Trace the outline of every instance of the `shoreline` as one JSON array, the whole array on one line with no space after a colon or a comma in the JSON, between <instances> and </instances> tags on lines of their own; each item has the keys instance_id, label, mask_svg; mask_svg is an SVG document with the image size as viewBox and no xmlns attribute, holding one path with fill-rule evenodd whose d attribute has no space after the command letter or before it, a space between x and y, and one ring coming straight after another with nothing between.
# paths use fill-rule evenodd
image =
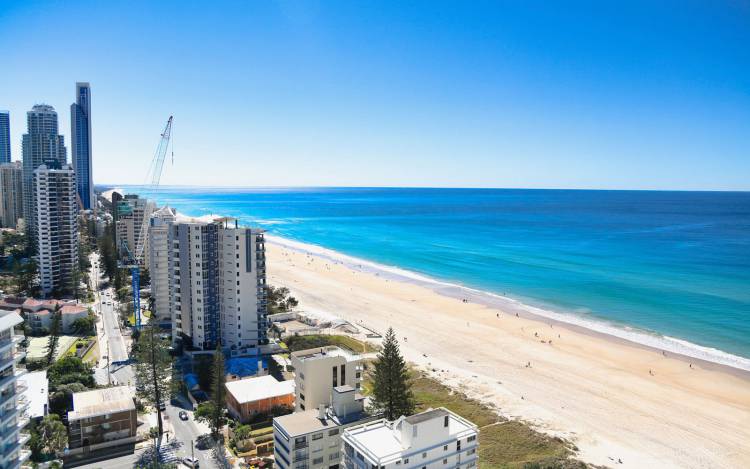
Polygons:
<instances>
[{"instance_id":1,"label":"shoreline","mask_svg":"<svg viewBox=\"0 0 750 469\"><path fill-rule=\"evenodd\" d=\"M301 309L345 319L354 325L383 333L388 326L396 330L404 358L436 380L492 406L502 416L527 422L536 430L572 441L579 449L577 457L592 464L612 466L621 459L617 467L744 467L750 465L750 384L747 373L727 366L687 359L671 352L664 355L657 349L534 315L510 313L442 293L413 281L397 281L355 258L326 258L336 251L313 253L307 244L294 242L294 247L273 243L276 239L270 235L267 250L268 280L271 285L287 287L300 302Z\"/></svg>"},{"instance_id":2,"label":"shoreline","mask_svg":"<svg viewBox=\"0 0 750 469\"><path fill-rule=\"evenodd\" d=\"M432 278L426 275L393 266L389 266L365 259L355 257L321 246L266 233L266 240L271 243L303 253L314 255L357 271L369 273L396 281L418 285L429 289L440 295L459 300L466 299L472 303L513 313L530 320L566 327L605 340L614 341L674 355L687 363L700 363L706 367L713 367L750 380L750 359L709 347L698 345L683 339L675 338L634 328L630 329L628 325L618 325L601 320L583 318L572 313L560 313L529 305L507 296Z\"/></svg>"}]
</instances>

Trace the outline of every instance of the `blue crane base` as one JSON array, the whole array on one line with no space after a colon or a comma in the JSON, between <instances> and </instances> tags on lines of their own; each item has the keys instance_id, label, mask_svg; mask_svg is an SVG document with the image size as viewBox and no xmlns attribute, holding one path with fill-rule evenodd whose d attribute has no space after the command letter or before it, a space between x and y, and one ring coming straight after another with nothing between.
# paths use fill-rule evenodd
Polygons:
<instances>
[{"instance_id":1,"label":"blue crane base","mask_svg":"<svg viewBox=\"0 0 750 469\"><path fill-rule=\"evenodd\" d=\"M140 295L140 270L138 266L131 268L132 285L133 295L133 308L136 322L135 327L140 330L141 324Z\"/></svg>"}]
</instances>

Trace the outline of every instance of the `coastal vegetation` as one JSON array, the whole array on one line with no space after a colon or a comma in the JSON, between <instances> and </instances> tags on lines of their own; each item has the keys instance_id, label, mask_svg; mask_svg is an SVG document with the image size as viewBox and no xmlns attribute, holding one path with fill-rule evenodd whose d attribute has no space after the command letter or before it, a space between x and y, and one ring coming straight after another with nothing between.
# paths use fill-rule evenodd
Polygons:
<instances>
[{"instance_id":1,"label":"coastal vegetation","mask_svg":"<svg viewBox=\"0 0 750 469\"><path fill-rule=\"evenodd\" d=\"M568 441L538 432L525 422L507 419L498 415L495 409L446 386L424 373L413 370L411 384L417 412L431 408L444 407L473 422L480 428L479 441L479 469L514 468L532 469L573 468L586 468L590 466L573 458L576 447Z\"/></svg>"}]
</instances>

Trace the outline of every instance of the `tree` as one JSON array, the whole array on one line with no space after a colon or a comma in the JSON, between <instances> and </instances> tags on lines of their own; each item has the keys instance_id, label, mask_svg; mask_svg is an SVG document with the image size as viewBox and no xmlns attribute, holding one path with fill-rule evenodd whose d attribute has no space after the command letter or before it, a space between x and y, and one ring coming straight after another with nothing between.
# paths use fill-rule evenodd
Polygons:
<instances>
[{"instance_id":1,"label":"tree","mask_svg":"<svg viewBox=\"0 0 750 469\"><path fill-rule=\"evenodd\" d=\"M22 295L33 296L37 293L38 287L36 283L37 279L37 266L34 260L29 260L24 262L18 261L14 261L12 269L13 274L12 278L14 282L14 287L17 294Z\"/></svg>"},{"instance_id":2,"label":"tree","mask_svg":"<svg viewBox=\"0 0 750 469\"><path fill-rule=\"evenodd\" d=\"M213 410L210 425L213 437L218 439L220 431L226 423L226 393L225 384L226 376L224 355L219 341L214 355L212 387L211 394L211 399L213 403Z\"/></svg>"},{"instance_id":3,"label":"tree","mask_svg":"<svg viewBox=\"0 0 750 469\"><path fill-rule=\"evenodd\" d=\"M73 409L72 395L75 393L87 391L88 389L84 384L77 382L70 382L72 383L57 385L55 391L49 393L49 404L50 414L55 414L61 417L66 416L69 411Z\"/></svg>"},{"instance_id":4,"label":"tree","mask_svg":"<svg viewBox=\"0 0 750 469\"><path fill-rule=\"evenodd\" d=\"M280 313L289 311L298 305L298 300L290 295L289 289L285 287L276 288L268 284L265 288L267 297L268 307L268 312L271 314Z\"/></svg>"},{"instance_id":5,"label":"tree","mask_svg":"<svg viewBox=\"0 0 750 469\"><path fill-rule=\"evenodd\" d=\"M76 319L71 325L72 330L77 334L88 336L92 336L96 334L95 328L96 318L90 315L89 316L81 318Z\"/></svg>"},{"instance_id":6,"label":"tree","mask_svg":"<svg viewBox=\"0 0 750 469\"><path fill-rule=\"evenodd\" d=\"M134 344L136 362L135 367L135 375L137 386L137 396L148 404L154 406L157 411L158 429L160 436L163 432L162 416L160 406L169 398L171 369L172 363L168 348L168 343L161 339L157 325L149 324L143 328L136 344Z\"/></svg>"},{"instance_id":7,"label":"tree","mask_svg":"<svg viewBox=\"0 0 750 469\"><path fill-rule=\"evenodd\" d=\"M57 350L61 328L62 317L61 310L61 305L59 302L54 309L51 321L50 334L48 341L46 360L48 366L51 365L54 360L55 354Z\"/></svg>"},{"instance_id":8,"label":"tree","mask_svg":"<svg viewBox=\"0 0 750 469\"><path fill-rule=\"evenodd\" d=\"M67 444L67 431L65 426L61 421L59 416L55 414L51 414L44 417L37 428L41 446L41 452L47 454L55 454L63 450Z\"/></svg>"},{"instance_id":9,"label":"tree","mask_svg":"<svg viewBox=\"0 0 750 469\"><path fill-rule=\"evenodd\" d=\"M48 368L47 372L50 388L54 392L60 385L74 383L79 383L89 388L93 388L95 385L92 367L86 363L81 358L74 356L66 356L57 361Z\"/></svg>"},{"instance_id":10,"label":"tree","mask_svg":"<svg viewBox=\"0 0 750 469\"><path fill-rule=\"evenodd\" d=\"M394 420L404 415L412 415L415 406L406 363L401 355L396 337L393 329L389 328L385 336L382 349L378 356L374 366L374 376L372 405L377 411L382 412L387 420Z\"/></svg>"}]
</instances>

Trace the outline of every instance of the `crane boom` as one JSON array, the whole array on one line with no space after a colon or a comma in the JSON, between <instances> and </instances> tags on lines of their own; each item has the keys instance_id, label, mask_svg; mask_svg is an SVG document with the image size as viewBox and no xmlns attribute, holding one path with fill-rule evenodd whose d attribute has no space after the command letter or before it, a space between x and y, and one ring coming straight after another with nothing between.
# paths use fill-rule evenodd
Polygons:
<instances>
[{"instance_id":1,"label":"crane boom","mask_svg":"<svg viewBox=\"0 0 750 469\"><path fill-rule=\"evenodd\" d=\"M123 246L127 254L127 261L122 263L121 267L130 269L132 281L133 299L133 307L136 320L135 328L140 328L141 324L140 305L140 265L143 260L148 229L150 222L150 217L155 208L155 203L149 199L146 204L140 229L137 235L135 248L132 252L124 241ZM173 116L170 116L163 131L158 145L147 174L147 180L151 182L146 186L150 191L154 191L159 187L165 157L170 142L173 120Z\"/></svg>"}]
</instances>

